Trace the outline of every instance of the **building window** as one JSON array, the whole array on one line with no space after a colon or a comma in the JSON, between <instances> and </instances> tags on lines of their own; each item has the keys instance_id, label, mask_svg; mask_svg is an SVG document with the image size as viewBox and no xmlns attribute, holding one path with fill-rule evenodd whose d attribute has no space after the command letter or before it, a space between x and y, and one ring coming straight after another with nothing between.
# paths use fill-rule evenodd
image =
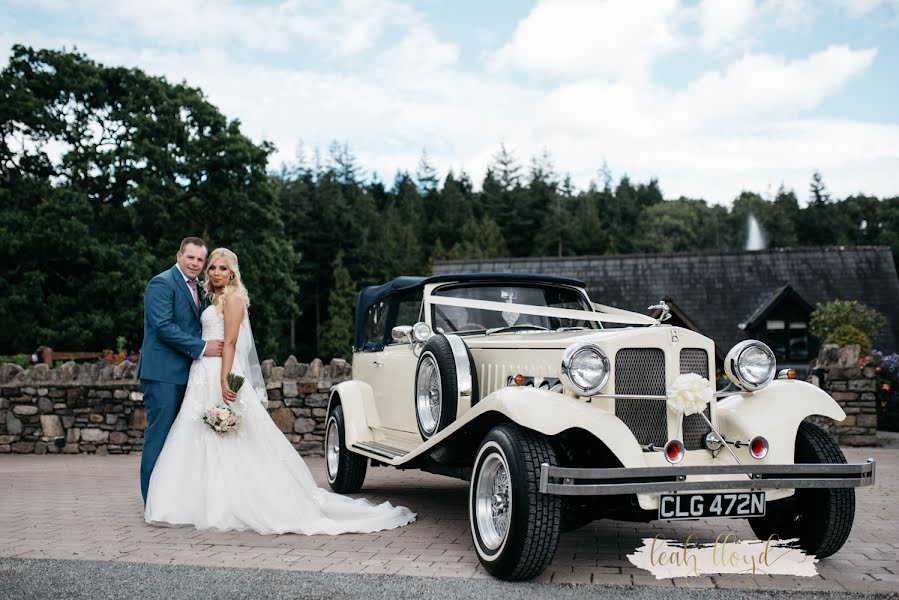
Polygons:
<instances>
[{"instance_id":1,"label":"building window","mask_svg":"<svg viewBox=\"0 0 899 600\"><path fill-rule=\"evenodd\" d=\"M778 361L790 362L795 361L807 361L809 357L809 349L807 323L803 321L769 320L766 323L766 334L763 341L767 343L774 353Z\"/></svg>"}]
</instances>

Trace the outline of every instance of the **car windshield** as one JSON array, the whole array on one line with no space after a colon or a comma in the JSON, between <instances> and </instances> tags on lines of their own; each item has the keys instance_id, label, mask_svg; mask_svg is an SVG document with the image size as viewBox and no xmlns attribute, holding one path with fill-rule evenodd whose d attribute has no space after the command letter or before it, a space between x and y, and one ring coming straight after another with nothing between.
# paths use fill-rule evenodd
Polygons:
<instances>
[{"instance_id":1,"label":"car windshield","mask_svg":"<svg viewBox=\"0 0 899 600\"><path fill-rule=\"evenodd\" d=\"M432 305L432 320L436 331L444 333L454 332L458 333L510 328L524 329L599 328L598 324L592 321L522 314L512 311L441 305ZM583 292L571 288L549 285L530 285L518 284L508 285L487 284L483 285L454 285L441 287L433 292L434 296L565 309L593 311Z\"/></svg>"}]
</instances>

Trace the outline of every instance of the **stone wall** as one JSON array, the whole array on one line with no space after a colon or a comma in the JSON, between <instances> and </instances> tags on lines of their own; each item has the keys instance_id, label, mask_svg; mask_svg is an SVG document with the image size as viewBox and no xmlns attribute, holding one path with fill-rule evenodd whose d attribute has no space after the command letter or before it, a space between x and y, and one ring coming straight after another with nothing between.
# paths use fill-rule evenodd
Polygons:
<instances>
[{"instance_id":1,"label":"stone wall","mask_svg":"<svg viewBox=\"0 0 899 600\"><path fill-rule=\"evenodd\" d=\"M10 364L0 365L0 453L78 453L121 454L140 451L146 426L146 413L138 380L134 378L135 366L127 361L117 366L107 360L89 364L66 363L54 370L40 364L29 370ZM269 396L268 410L278 427L302 455L323 454L324 428L329 392L332 385L351 378L351 368L344 360L336 359L326 366L317 359L307 365L291 357L280 366L269 360L262 365ZM857 347L838 348L825 345L811 371L813 382L832 395L848 415L842 422L813 417L814 421L826 429L843 445L872 445L876 443L877 419L873 369L859 367Z\"/></svg>"},{"instance_id":2,"label":"stone wall","mask_svg":"<svg viewBox=\"0 0 899 600\"><path fill-rule=\"evenodd\" d=\"M877 417L875 375L873 367L864 368L858 365L859 346L855 345L839 348L834 345L825 345L810 370L810 381L830 393L847 415L843 421L834 422L830 419L815 417L811 419L828 431L841 445L856 446L866 446L875 445L877 441Z\"/></svg>"},{"instance_id":3,"label":"stone wall","mask_svg":"<svg viewBox=\"0 0 899 600\"><path fill-rule=\"evenodd\" d=\"M80 365L70 362L53 369L41 364L27 371L14 364L0 364L0 453L73 453L121 454L141 451L146 424L146 413L139 383L135 378L135 366L127 361L117 366L108 361ZM351 368L344 360L336 359L326 366L317 359L308 364L299 363L291 356L281 367L268 360L262 365L269 396L269 412L281 431L302 455L323 454L324 428L329 392L332 385L351 378Z\"/></svg>"}]
</instances>

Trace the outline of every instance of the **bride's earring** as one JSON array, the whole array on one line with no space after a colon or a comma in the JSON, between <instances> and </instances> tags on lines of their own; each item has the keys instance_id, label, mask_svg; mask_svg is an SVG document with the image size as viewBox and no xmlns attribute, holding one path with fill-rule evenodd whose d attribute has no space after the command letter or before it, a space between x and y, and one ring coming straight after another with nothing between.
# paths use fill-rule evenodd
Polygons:
<instances>
[{"instance_id":1,"label":"bride's earring","mask_svg":"<svg viewBox=\"0 0 899 600\"><path fill-rule=\"evenodd\" d=\"M234 275L233 274L230 276L230 280L233 280L234 279Z\"/></svg>"}]
</instances>

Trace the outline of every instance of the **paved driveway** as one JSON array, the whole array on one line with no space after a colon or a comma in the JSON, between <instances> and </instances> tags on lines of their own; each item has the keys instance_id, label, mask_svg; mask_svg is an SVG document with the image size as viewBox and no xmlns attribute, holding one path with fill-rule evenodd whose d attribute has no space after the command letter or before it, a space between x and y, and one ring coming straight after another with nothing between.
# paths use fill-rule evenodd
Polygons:
<instances>
[{"instance_id":1,"label":"paved driveway","mask_svg":"<svg viewBox=\"0 0 899 600\"><path fill-rule=\"evenodd\" d=\"M363 495L375 501L386 500L408 506L418 513L418 521L407 527L375 534L352 534L334 537L289 535L263 536L246 532L219 533L147 526L143 521L138 485L139 456L60 456L6 455L0 458L0 558L84 560L207 566L248 567L331 573L362 573L472 578L489 578L478 563L470 539L466 507L467 483L433 475L382 468L370 469ZM878 460L877 487L859 490L857 518L850 540L837 555L818 564L818 578L755 575L658 580L630 564L625 556L655 534L683 541L691 531L699 536L699 542L711 542L727 528L741 539L755 539L745 521L704 521L639 524L603 520L563 536L553 563L538 581L560 584L606 584L626 586L701 587L835 591L888 592L899 587L899 449L846 449L849 461L860 461L871 455ZM324 486L324 464L320 458L308 461L319 483Z\"/></svg>"}]
</instances>

